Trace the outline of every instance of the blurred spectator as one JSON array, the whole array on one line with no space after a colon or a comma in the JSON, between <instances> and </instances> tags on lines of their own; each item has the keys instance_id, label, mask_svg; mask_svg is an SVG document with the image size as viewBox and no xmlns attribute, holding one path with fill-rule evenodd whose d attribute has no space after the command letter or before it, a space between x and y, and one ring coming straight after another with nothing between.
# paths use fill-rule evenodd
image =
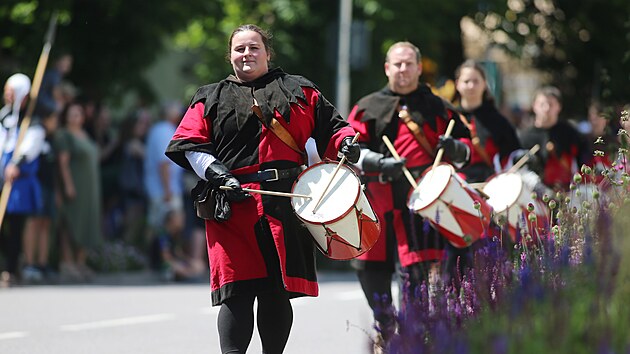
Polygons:
<instances>
[{"instance_id":1,"label":"blurred spectator","mask_svg":"<svg viewBox=\"0 0 630 354\"><path fill-rule=\"evenodd\" d=\"M41 189L41 208L34 215L27 217L23 235L24 266L21 272L25 283L34 283L44 281L49 282L54 281L55 273L49 263L49 248L50 230L53 218L55 217L57 205L56 197L57 173L56 157L52 138L58 126L58 112L53 112L41 118L41 126L45 133L44 139L40 143L39 167L36 176Z\"/></svg>"},{"instance_id":2,"label":"blurred spectator","mask_svg":"<svg viewBox=\"0 0 630 354\"><path fill-rule=\"evenodd\" d=\"M63 78L72 70L73 58L71 54L67 53L61 53L56 59L53 64L45 73L43 77L39 93L37 99L37 103L36 114L46 114L50 112L59 112L64 106L65 100L64 93L61 86Z\"/></svg>"},{"instance_id":3,"label":"blurred spectator","mask_svg":"<svg viewBox=\"0 0 630 354\"><path fill-rule=\"evenodd\" d=\"M120 172L118 175L118 183L120 187L123 216L123 239L139 246L147 245L141 237L144 236L144 230L146 210L146 196L144 188L144 162L146 150L145 141L150 121L150 116L143 114L132 114L121 123L120 130L120 139L121 151Z\"/></svg>"},{"instance_id":4,"label":"blurred spectator","mask_svg":"<svg viewBox=\"0 0 630 354\"><path fill-rule=\"evenodd\" d=\"M39 153L37 149L44 137L43 131L34 126L30 126L20 145L16 147L21 122L22 121L32 82L25 74L17 73L8 78L4 86L3 99L5 104L0 110L0 171L3 187L2 193L8 193L4 188L5 183L11 186L5 211L0 237L0 247L6 259L6 271L3 271L0 281L3 285L11 285L19 281L19 257L21 250L21 237L26 216L38 210L41 193L35 176L38 165L37 157Z\"/></svg>"},{"instance_id":5,"label":"blurred spectator","mask_svg":"<svg viewBox=\"0 0 630 354\"><path fill-rule=\"evenodd\" d=\"M183 281L200 280L205 272L205 265L201 261L187 256L183 249L182 238L185 227L185 217L183 211L176 209L166 211L163 221L163 225L158 231L152 242L151 261L153 269L161 273L164 280L169 281Z\"/></svg>"},{"instance_id":6,"label":"blurred spectator","mask_svg":"<svg viewBox=\"0 0 630 354\"><path fill-rule=\"evenodd\" d=\"M587 164L595 169L597 176L601 178L601 172L611 167L613 161L617 158L618 139L616 135L620 126L617 120L607 116L612 114L606 112L599 102L592 102L588 110L587 122L588 126L588 130L585 135L588 148L587 153ZM596 150L604 151L605 155L601 156L592 154Z\"/></svg>"},{"instance_id":7,"label":"blurred spectator","mask_svg":"<svg viewBox=\"0 0 630 354\"><path fill-rule=\"evenodd\" d=\"M148 218L149 227L154 231L161 227L166 211L171 210L183 211L183 169L167 158L164 153L183 115L182 106L177 103L169 103L162 108L162 120L153 125L148 132L144 168L144 182L149 201Z\"/></svg>"},{"instance_id":8,"label":"blurred spectator","mask_svg":"<svg viewBox=\"0 0 630 354\"><path fill-rule=\"evenodd\" d=\"M59 163L64 201L61 216L61 255L60 274L63 280L76 281L89 280L93 273L87 265L87 251L98 247L102 243L101 232L101 213L100 176L97 147L83 128L84 120L84 114L83 107L77 103L71 103L64 108L61 115L61 128L56 139L56 145L59 149Z\"/></svg>"},{"instance_id":9,"label":"blurred spectator","mask_svg":"<svg viewBox=\"0 0 630 354\"><path fill-rule=\"evenodd\" d=\"M103 224L104 236L108 239L119 237L122 232L123 214L121 204L121 194L119 182L120 166L122 155L122 146L118 135L116 131L112 126L112 122L111 111L107 105L97 104L93 103L94 107L92 122L93 131L91 137L96 144L99 151L99 158L101 177L101 190L103 210Z\"/></svg>"}]
</instances>

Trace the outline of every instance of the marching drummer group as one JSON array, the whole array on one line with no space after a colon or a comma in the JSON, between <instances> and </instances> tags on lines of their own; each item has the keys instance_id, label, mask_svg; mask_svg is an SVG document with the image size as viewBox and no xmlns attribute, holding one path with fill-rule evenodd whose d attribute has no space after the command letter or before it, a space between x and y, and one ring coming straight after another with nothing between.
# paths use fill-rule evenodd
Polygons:
<instances>
[{"instance_id":1,"label":"marching drummer group","mask_svg":"<svg viewBox=\"0 0 630 354\"><path fill-rule=\"evenodd\" d=\"M293 318L290 298L318 295L313 241L290 200L300 199L299 205L322 202L321 210L327 206L319 197L294 194L293 186L305 172L303 165L307 162L303 147L309 137L315 140L318 154L325 160L348 160L365 186L365 193L373 210L356 212L357 219L375 217L379 228L365 228L378 233L369 248L360 243L363 248L353 260L361 286L372 309L391 305L391 282L398 263L407 276L412 287L424 282L436 266L443 262L451 274L461 274L471 253L460 243L453 242L454 237L466 237L465 247L485 235L458 235L469 232L466 225L454 225L448 229L440 229L440 220L409 209L409 197L414 191L413 183L443 158L447 180L436 177L420 186L432 191L432 198L440 198L440 191L453 188L454 199L483 200L467 183L481 182L509 168L521 151L540 145L539 158L529 157L531 165L549 188L568 185L584 153L577 131L557 119L562 105L558 90L547 89L538 93L534 102L535 123L519 140L513 127L497 110L488 90L484 72L475 62L467 61L457 71L457 96L452 104L435 95L429 86L420 83L422 64L419 48L408 42L399 42L389 47L384 64L387 86L360 99L345 120L310 80L269 67L272 51L269 34L255 25L243 25L234 30L227 47L234 73L222 81L201 87L194 96L166 152L168 156L184 168L194 170L212 192L199 198L210 198L213 217L206 221L207 246L210 264L212 305L219 306L218 329L222 353L245 353L252 337L254 326L254 301L258 300L257 321L264 353L282 353L288 340ZM331 168L318 170L321 179L309 177L309 184L322 183L326 188L317 188L331 201L344 189L329 185L350 173L340 164ZM327 241L318 248L355 245L338 233L338 215L321 224ZM373 311L384 341L396 330L391 316L382 311ZM450 211L453 220L464 219L469 207L452 199L442 212L445 220ZM264 191L283 193L291 198L269 194ZM310 211L314 216L319 205L311 205Z\"/></svg>"}]
</instances>

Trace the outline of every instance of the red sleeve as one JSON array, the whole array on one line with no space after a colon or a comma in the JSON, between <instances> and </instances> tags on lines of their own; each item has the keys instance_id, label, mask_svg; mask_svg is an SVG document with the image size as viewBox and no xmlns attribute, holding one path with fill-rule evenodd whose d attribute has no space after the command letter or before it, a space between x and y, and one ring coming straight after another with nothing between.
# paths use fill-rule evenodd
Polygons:
<instances>
[{"instance_id":1,"label":"red sleeve","mask_svg":"<svg viewBox=\"0 0 630 354\"><path fill-rule=\"evenodd\" d=\"M359 111L358 106L354 106L348 117L348 121L353 129L357 132L360 133L359 142L369 142L371 138L368 132L368 125L364 122L361 121L365 111Z\"/></svg>"},{"instance_id":2,"label":"red sleeve","mask_svg":"<svg viewBox=\"0 0 630 354\"><path fill-rule=\"evenodd\" d=\"M208 124L208 120L204 118L204 105L201 103L197 103L191 107L189 107L176 130L172 140L186 140L197 143L206 143L210 141L210 137L211 129Z\"/></svg>"}]
</instances>

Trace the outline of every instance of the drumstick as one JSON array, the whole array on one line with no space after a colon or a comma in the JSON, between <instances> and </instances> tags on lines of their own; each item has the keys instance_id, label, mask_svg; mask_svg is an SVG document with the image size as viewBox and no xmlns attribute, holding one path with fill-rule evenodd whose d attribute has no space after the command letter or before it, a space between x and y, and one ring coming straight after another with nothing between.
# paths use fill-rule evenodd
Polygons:
<instances>
[{"instance_id":1,"label":"drumstick","mask_svg":"<svg viewBox=\"0 0 630 354\"><path fill-rule=\"evenodd\" d=\"M432 170L436 168L437 166L441 161L444 152L444 148L440 148L437 153L432 167ZM447 129L444 135L444 139L445 138L449 137L451 133L455 123L454 119L451 119L448 124Z\"/></svg>"},{"instance_id":2,"label":"drumstick","mask_svg":"<svg viewBox=\"0 0 630 354\"><path fill-rule=\"evenodd\" d=\"M312 212L315 213L316 210L319 206L332 182L338 171L345 161L346 160L346 156L344 155L336 167L331 177L323 191ZM352 144L356 143L360 134L360 133L357 132L353 139L351 143Z\"/></svg>"},{"instance_id":3,"label":"drumstick","mask_svg":"<svg viewBox=\"0 0 630 354\"><path fill-rule=\"evenodd\" d=\"M519 169L529 160L530 156L534 154L538 151L540 147L538 143L529 150L527 154L524 155L521 159L508 170L508 173L514 173Z\"/></svg>"},{"instance_id":4,"label":"drumstick","mask_svg":"<svg viewBox=\"0 0 630 354\"><path fill-rule=\"evenodd\" d=\"M290 193L281 192L273 191L261 190L246 188L242 188L243 191L251 193L256 193L260 194L277 196L288 197L297 197L301 198L312 199L312 197L306 195ZM234 188L227 186L220 186L219 189L229 191L229 190L233 190Z\"/></svg>"},{"instance_id":5,"label":"drumstick","mask_svg":"<svg viewBox=\"0 0 630 354\"><path fill-rule=\"evenodd\" d=\"M483 189L487 183L488 182L477 182L475 183L468 183L468 185L474 189Z\"/></svg>"},{"instance_id":6,"label":"drumstick","mask_svg":"<svg viewBox=\"0 0 630 354\"><path fill-rule=\"evenodd\" d=\"M400 161L401 159L397 152L396 152L395 148L389 139L386 135L382 135L382 139L389 150L390 152L397 161ZM417 184L415 180L409 170L403 165L402 169L405 176L408 180L412 187L415 189L417 188Z\"/></svg>"}]
</instances>

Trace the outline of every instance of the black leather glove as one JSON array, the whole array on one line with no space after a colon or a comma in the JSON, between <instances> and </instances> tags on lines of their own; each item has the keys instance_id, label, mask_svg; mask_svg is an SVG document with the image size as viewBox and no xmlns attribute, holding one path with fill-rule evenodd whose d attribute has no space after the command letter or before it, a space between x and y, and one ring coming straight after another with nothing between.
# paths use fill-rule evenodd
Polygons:
<instances>
[{"instance_id":1,"label":"black leather glove","mask_svg":"<svg viewBox=\"0 0 630 354\"><path fill-rule=\"evenodd\" d=\"M353 164L359 161L361 151L359 143L352 143L353 137L345 137L341 143L339 150L340 153L346 157L347 161Z\"/></svg>"},{"instance_id":2,"label":"black leather glove","mask_svg":"<svg viewBox=\"0 0 630 354\"><path fill-rule=\"evenodd\" d=\"M399 179L403 173L403 168L405 165L406 159L402 157L400 161L392 157L386 157L382 154L370 151L365 154L362 164L363 171L368 172L380 172L391 180Z\"/></svg>"},{"instance_id":3,"label":"black leather glove","mask_svg":"<svg viewBox=\"0 0 630 354\"><path fill-rule=\"evenodd\" d=\"M438 149L443 148L444 150L444 154L448 157L451 162L457 163L466 162L468 155L468 149L467 145L460 141L450 136L445 138L442 134L439 137L439 142L437 146Z\"/></svg>"},{"instance_id":4,"label":"black leather glove","mask_svg":"<svg viewBox=\"0 0 630 354\"><path fill-rule=\"evenodd\" d=\"M382 158L380 162L381 164L381 170L384 175L394 180L399 179L403 174L403 167L405 166L406 158L402 158L399 160L397 160L393 157Z\"/></svg>"},{"instance_id":5,"label":"black leather glove","mask_svg":"<svg viewBox=\"0 0 630 354\"><path fill-rule=\"evenodd\" d=\"M208 166L205 172L205 176L209 183L217 190L220 186L226 186L231 188L231 190L226 190L225 193L228 201L241 201L249 197L249 194L242 190L240 183L220 161L216 160Z\"/></svg>"},{"instance_id":6,"label":"black leather glove","mask_svg":"<svg viewBox=\"0 0 630 354\"><path fill-rule=\"evenodd\" d=\"M528 170L540 175L542 174L544 170L542 161L539 155L535 154L530 154L528 159L525 163L523 167L527 168ZM528 154L529 150L525 149L515 150L511 155L513 165L520 161L524 156Z\"/></svg>"}]
</instances>

